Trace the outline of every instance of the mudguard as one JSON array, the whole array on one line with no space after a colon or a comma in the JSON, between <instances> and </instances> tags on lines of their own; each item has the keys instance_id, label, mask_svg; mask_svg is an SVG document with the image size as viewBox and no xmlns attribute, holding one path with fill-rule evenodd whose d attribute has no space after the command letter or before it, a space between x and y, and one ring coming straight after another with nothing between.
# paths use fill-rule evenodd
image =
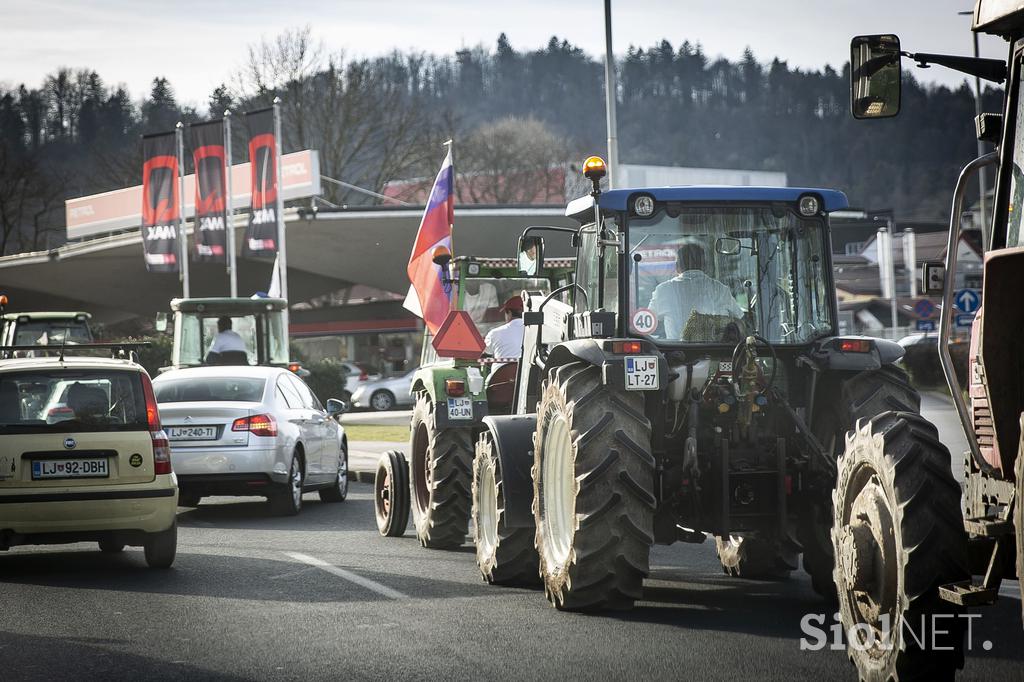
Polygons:
<instances>
[{"instance_id":1,"label":"mudguard","mask_svg":"<svg viewBox=\"0 0 1024 682\"><path fill-rule=\"evenodd\" d=\"M586 338L567 341L552 347L546 363L547 368L555 368L577 360L602 368L602 381L604 385L622 389L625 384L625 361L630 355L651 356L657 357L659 366L659 386L649 389L653 391L663 389L668 383L668 364L663 354L651 342L641 339L599 339ZM609 349L613 343L618 341L641 342L643 350L639 353L629 355L613 353Z\"/></svg>"},{"instance_id":2,"label":"mudguard","mask_svg":"<svg viewBox=\"0 0 1024 682\"><path fill-rule=\"evenodd\" d=\"M885 365L894 363L904 356L905 350L898 343L884 339L860 336L828 337L819 341L810 353L823 369L850 371L876 370ZM867 352L847 352L840 349L841 341L868 341L871 349Z\"/></svg>"},{"instance_id":3,"label":"mudguard","mask_svg":"<svg viewBox=\"0 0 1024 682\"><path fill-rule=\"evenodd\" d=\"M502 481L502 493L505 505L504 510L504 524L510 528L534 527L534 518L532 509L533 493L533 484L531 470L534 460L533 436L536 428L536 414L522 415L490 416L483 418L483 425L489 431L501 465Z\"/></svg>"}]
</instances>

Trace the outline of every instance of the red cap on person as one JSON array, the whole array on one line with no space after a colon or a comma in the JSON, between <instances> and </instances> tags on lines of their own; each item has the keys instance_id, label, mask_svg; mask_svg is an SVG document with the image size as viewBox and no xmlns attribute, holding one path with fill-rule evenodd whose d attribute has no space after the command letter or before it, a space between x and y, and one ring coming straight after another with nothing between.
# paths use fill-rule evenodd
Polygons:
<instances>
[{"instance_id":1,"label":"red cap on person","mask_svg":"<svg viewBox=\"0 0 1024 682\"><path fill-rule=\"evenodd\" d=\"M518 312L522 313L524 309L523 302L521 296L513 296L508 299L500 306L499 310L503 312L507 311L510 312Z\"/></svg>"}]
</instances>

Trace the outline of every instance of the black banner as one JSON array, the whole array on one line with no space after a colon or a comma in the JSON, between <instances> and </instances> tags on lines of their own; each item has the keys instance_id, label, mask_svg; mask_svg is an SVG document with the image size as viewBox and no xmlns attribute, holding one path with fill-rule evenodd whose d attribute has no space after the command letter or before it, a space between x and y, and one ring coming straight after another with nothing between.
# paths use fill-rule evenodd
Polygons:
<instances>
[{"instance_id":1,"label":"black banner","mask_svg":"<svg viewBox=\"0 0 1024 682\"><path fill-rule=\"evenodd\" d=\"M145 261L148 270L155 272L177 272L179 268L177 237L180 204L179 191L179 175L175 132L143 136L143 186L142 231Z\"/></svg>"},{"instance_id":2,"label":"black banner","mask_svg":"<svg viewBox=\"0 0 1024 682\"><path fill-rule=\"evenodd\" d=\"M271 255L277 252L277 226L276 203L278 189L277 184L277 158L274 131L274 114L273 107L246 113L249 136L248 150L251 167L251 208L244 246L244 253L249 256Z\"/></svg>"},{"instance_id":3,"label":"black banner","mask_svg":"<svg viewBox=\"0 0 1024 682\"><path fill-rule=\"evenodd\" d=\"M224 140L224 122L222 118L211 122L190 125L195 173L195 244L194 259L201 262L226 262L226 227L227 223L226 206L226 164Z\"/></svg>"}]
</instances>

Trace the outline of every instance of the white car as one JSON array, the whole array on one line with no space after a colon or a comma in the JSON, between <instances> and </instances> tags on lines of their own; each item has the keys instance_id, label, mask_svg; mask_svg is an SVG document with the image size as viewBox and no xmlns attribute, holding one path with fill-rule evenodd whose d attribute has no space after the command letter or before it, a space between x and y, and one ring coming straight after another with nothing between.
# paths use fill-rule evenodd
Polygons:
<instances>
[{"instance_id":1,"label":"white car","mask_svg":"<svg viewBox=\"0 0 1024 682\"><path fill-rule=\"evenodd\" d=\"M412 405L414 401L410 393L411 386L416 369L404 375L395 377L362 382L352 396L352 407L371 408L378 411L385 411L393 409L398 406Z\"/></svg>"},{"instance_id":2,"label":"white car","mask_svg":"<svg viewBox=\"0 0 1024 682\"><path fill-rule=\"evenodd\" d=\"M348 395L341 397L350 399L362 383L382 378L379 372L375 372L366 366L358 363L348 361L344 361L339 364L346 370L345 390Z\"/></svg>"},{"instance_id":3,"label":"white car","mask_svg":"<svg viewBox=\"0 0 1024 682\"><path fill-rule=\"evenodd\" d=\"M161 417L170 441L173 461L180 485L180 506L197 506L204 495L267 496L277 514L294 515L301 510L303 492L317 490L325 503L345 500L348 488L347 440L337 418L345 411L345 403L331 398L325 408L303 381L287 369L274 367L216 366L168 371L153 381Z\"/></svg>"}]
</instances>

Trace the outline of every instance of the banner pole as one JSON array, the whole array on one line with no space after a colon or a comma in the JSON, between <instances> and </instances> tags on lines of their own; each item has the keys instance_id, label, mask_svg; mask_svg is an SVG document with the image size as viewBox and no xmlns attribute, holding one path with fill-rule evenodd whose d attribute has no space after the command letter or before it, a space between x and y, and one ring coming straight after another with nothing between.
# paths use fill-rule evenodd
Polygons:
<instances>
[{"instance_id":1,"label":"banner pole","mask_svg":"<svg viewBox=\"0 0 1024 682\"><path fill-rule=\"evenodd\" d=\"M281 296L287 302L283 312L286 334L289 333L288 286L286 244L286 227L283 213L282 180L282 170L281 165L282 147L280 113L281 98L275 97L273 101L274 127L276 162L276 184L277 188L275 205L278 233L278 268Z\"/></svg>"},{"instance_id":2,"label":"banner pole","mask_svg":"<svg viewBox=\"0 0 1024 682\"><path fill-rule=\"evenodd\" d=\"M237 269L233 204L232 171L233 170L231 122L232 113L230 109L226 109L224 113L224 123L223 130L224 134L226 175L225 220L227 257L226 264L230 285L230 297L237 298Z\"/></svg>"},{"instance_id":3,"label":"banner pole","mask_svg":"<svg viewBox=\"0 0 1024 682\"><path fill-rule=\"evenodd\" d=\"M187 236L185 230L185 199L184 164L183 123L179 121L176 125L175 131L177 146L177 157L179 176L179 204L178 231L180 261L179 268L179 274L182 284L183 298L190 298L189 266L187 242Z\"/></svg>"}]
</instances>

